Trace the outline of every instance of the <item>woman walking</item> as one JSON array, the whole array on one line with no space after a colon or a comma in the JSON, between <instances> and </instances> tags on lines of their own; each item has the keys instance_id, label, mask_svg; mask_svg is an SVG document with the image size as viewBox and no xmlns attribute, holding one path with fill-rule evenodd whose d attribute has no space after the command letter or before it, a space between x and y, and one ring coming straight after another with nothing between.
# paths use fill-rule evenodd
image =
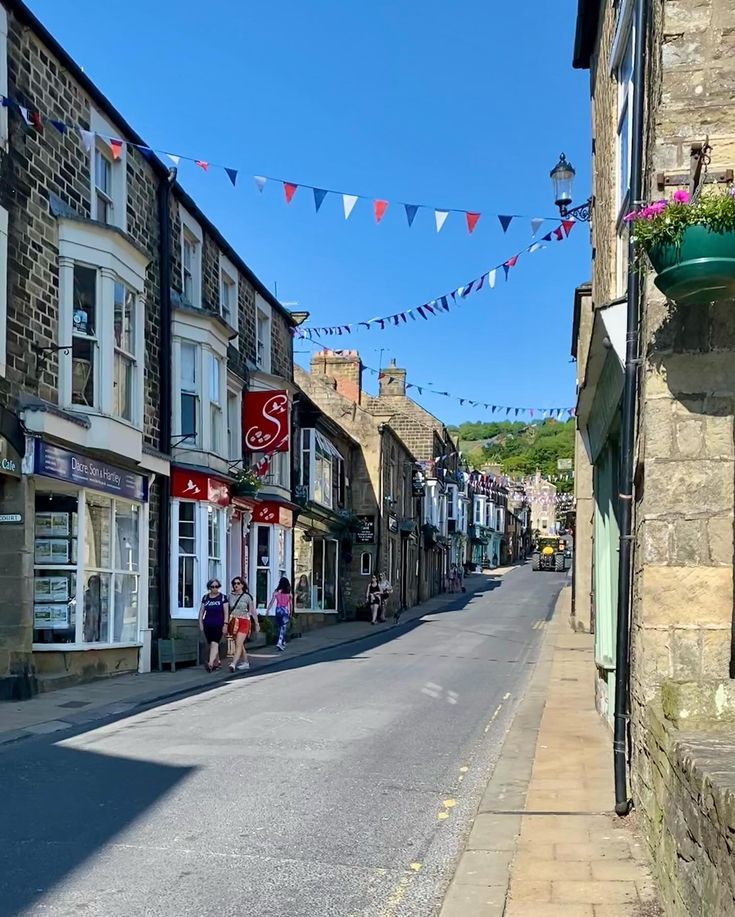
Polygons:
<instances>
[{"instance_id":1,"label":"woman walking","mask_svg":"<svg viewBox=\"0 0 735 917\"><path fill-rule=\"evenodd\" d=\"M377 575L373 574L368 585L366 595L366 601L369 606L371 614L371 625L375 625L379 616L383 618L384 616L380 614L382 601L382 590Z\"/></svg>"},{"instance_id":2,"label":"woman walking","mask_svg":"<svg viewBox=\"0 0 735 917\"><path fill-rule=\"evenodd\" d=\"M231 672L248 670L250 666L245 646L245 642L250 633L252 625L257 633L260 629L252 597L248 591L247 586L241 577L234 577L231 583L231 592L229 596L230 623L229 630L235 641L235 652L229 668Z\"/></svg>"},{"instance_id":3,"label":"woman walking","mask_svg":"<svg viewBox=\"0 0 735 917\"><path fill-rule=\"evenodd\" d=\"M275 605L275 614L276 624L278 628L277 648L281 651L285 651L286 636L286 632L288 624L292 611L292 599L290 582L286 577L282 577L269 603L266 613Z\"/></svg>"},{"instance_id":4,"label":"woman walking","mask_svg":"<svg viewBox=\"0 0 735 917\"><path fill-rule=\"evenodd\" d=\"M210 672L220 667L219 650L220 643L227 630L227 625L229 618L228 598L220 592L221 584L217 578L208 580L207 586L208 592L202 598L199 611L199 627L209 648L209 656L205 669Z\"/></svg>"}]
</instances>

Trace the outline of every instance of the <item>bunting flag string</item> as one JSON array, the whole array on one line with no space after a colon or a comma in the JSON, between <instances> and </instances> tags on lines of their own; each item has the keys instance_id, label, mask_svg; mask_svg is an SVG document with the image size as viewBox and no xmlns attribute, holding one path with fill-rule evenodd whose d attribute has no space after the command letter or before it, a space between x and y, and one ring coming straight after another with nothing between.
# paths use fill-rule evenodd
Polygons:
<instances>
[{"instance_id":1,"label":"bunting flag string","mask_svg":"<svg viewBox=\"0 0 735 917\"><path fill-rule=\"evenodd\" d=\"M483 213L475 209L440 207L432 204L391 201L381 197L362 195L331 189L327 189L272 176L254 175L253 179L259 192L263 192L267 183L271 182L281 186L286 204L290 204L297 190L301 188L312 192L314 196L315 212L318 213L327 195L341 197L345 219L349 217L359 200L370 200L376 224L381 222L390 204L404 208L408 226L412 227L419 210L425 209L433 212L436 231L440 232L450 214L459 214L463 215L468 235L473 233ZM2 106L17 111L28 127L42 135L45 123L51 125L61 134L71 131L79 136L87 152L91 151L95 137L99 137L109 145L113 158L117 160L125 146L135 148L147 155L154 154L167 158L178 168L182 161L191 163L207 174L211 169L223 171L235 188L240 170L198 157L194 157L127 141L121 138L85 129L79 124L75 124L56 119L29 108L6 96L0 96ZM533 237L546 221L557 222L559 218L519 214L496 214L504 234L515 220L529 220Z\"/></svg>"},{"instance_id":2,"label":"bunting flag string","mask_svg":"<svg viewBox=\"0 0 735 917\"><path fill-rule=\"evenodd\" d=\"M459 397L447 391L438 390L433 382L422 382L418 383L406 382L406 390L416 391L420 397L425 393L437 395L456 401L461 405L489 411L491 415L497 415L496 420L514 419L527 416L534 420L540 420L551 419L561 421L565 421L577 415L575 407L561 407L511 406L491 403L468 397ZM399 380L398 376L393 376L389 370L381 370L363 364L363 369L387 385L398 384ZM329 353L338 356L347 354L354 355L354 351L348 351L337 349L329 349ZM313 342L313 346L320 346Z\"/></svg>"},{"instance_id":3,"label":"bunting flag string","mask_svg":"<svg viewBox=\"0 0 735 917\"><path fill-rule=\"evenodd\" d=\"M325 336L342 336L362 329L369 330L376 325L382 330L391 325L395 327L418 319L428 320L430 316L436 316L450 311L450 298L455 307L471 293L477 293L482 289L486 281L489 289L494 289L496 282L497 272L502 269L506 280L522 255L535 253L545 248L547 243L554 241L562 241L568 237L575 224L573 218L561 221L558 227L501 263L485 271L481 275L462 285L452 291L421 305L390 315L337 325L313 327L306 325L294 329L294 336L311 340Z\"/></svg>"}]
</instances>

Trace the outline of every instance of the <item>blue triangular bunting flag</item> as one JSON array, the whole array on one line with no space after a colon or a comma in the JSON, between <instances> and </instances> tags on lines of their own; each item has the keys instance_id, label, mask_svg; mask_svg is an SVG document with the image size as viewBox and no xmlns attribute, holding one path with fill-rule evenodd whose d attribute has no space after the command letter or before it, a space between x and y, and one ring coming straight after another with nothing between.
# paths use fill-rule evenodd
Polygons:
<instances>
[{"instance_id":1,"label":"blue triangular bunting flag","mask_svg":"<svg viewBox=\"0 0 735 917\"><path fill-rule=\"evenodd\" d=\"M325 190L317 188L313 188L314 201L315 205L315 211L318 212L328 192Z\"/></svg>"},{"instance_id":2,"label":"blue triangular bunting flag","mask_svg":"<svg viewBox=\"0 0 735 917\"><path fill-rule=\"evenodd\" d=\"M63 122L53 119L49 119L49 123L56 128L59 133L64 134L66 131L66 126Z\"/></svg>"},{"instance_id":3,"label":"blue triangular bunting flag","mask_svg":"<svg viewBox=\"0 0 735 917\"><path fill-rule=\"evenodd\" d=\"M498 218L504 233L506 232L511 222L512 222L513 216L505 215L499 215Z\"/></svg>"},{"instance_id":4,"label":"blue triangular bunting flag","mask_svg":"<svg viewBox=\"0 0 735 917\"><path fill-rule=\"evenodd\" d=\"M238 172L234 169L225 167L225 171L233 186L236 186L236 181Z\"/></svg>"},{"instance_id":5,"label":"blue triangular bunting flag","mask_svg":"<svg viewBox=\"0 0 735 917\"><path fill-rule=\"evenodd\" d=\"M411 227L417 213L418 209L418 205L406 204L404 206L409 227Z\"/></svg>"}]
</instances>

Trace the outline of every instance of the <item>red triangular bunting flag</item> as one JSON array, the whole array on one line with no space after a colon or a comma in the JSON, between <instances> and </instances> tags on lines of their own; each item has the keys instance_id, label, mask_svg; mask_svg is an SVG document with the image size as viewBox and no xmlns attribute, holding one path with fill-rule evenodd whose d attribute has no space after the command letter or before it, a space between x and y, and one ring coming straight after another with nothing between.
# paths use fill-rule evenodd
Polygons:
<instances>
[{"instance_id":1,"label":"red triangular bunting flag","mask_svg":"<svg viewBox=\"0 0 735 917\"><path fill-rule=\"evenodd\" d=\"M38 133L43 133L43 126L41 116L38 112L31 112L30 114L31 122L33 126Z\"/></svg>"},{"instance_id":2,"label":"red triangular bunting flag","mask_svg":"<svg viewBox=\"0 0 735 917\"><path fill-rule=\"evenodd\" d=\"M568 236L576 221L574 220L564 220L561 224L567 236Z\"/></svg>"},{"instance_id":3,"label":"red triangular bunting flag","mask_svg":"<svg viewBox=\"0 0 735 917\"><path fill-rule=\"evenodd\" d=\"M380 222L388 206L388 201L378 199L373 201L373 207L376 223Z\"/></svg>"},{"instance_id":4,"label":"red triangular bunting flag","mask_svg":"<svg viewBox=\"0 0 735 917\"><path fill-rule=\"evenodd\" d=\"M116 160L120 157L123 145L123 141L118 139L110 139L109 142L114 160Z\"/></svg>"},{"instance_id":5,"label":"red triangular bunting flag","mask_svg":"<svg viewBox=\"0 0 735 917\"><path fill-rule=\"evenodd\" d=\"M286 203L289 204L291 201L299 185L292 183L283 181L283 186Z\"/></svg>"},{"instance_id":6,"label":"red triangular bunting flag","mask_svg":"<svg viewBox=\"0 0 735 917\"><path fill-rule=\"evenodd\" d=\"M200 160L195 160L195 164L203 170L201 171L207 172L209 166L208 162Z\"/></svg>"},{"instance_id":7,"label":"red triangular bunting flag","mask_svg":"<svg viewBox=\"0 0 735 917\"><path fill-rule=\"evenodd\" d=\"M518 255L515 255L509 259L504 263L508 268L513 268L516 264L518 259Z\"/></svg>"},{"instance_id":8,"label":"red triangular bunting flag","mask_svg":"<svg viewBox=\"0 0 735 917\"><path fill-rule=\"evenodd\" d=\"M561 226L553 230L553 235L556 240L559 241L563 240L564 236Z\"/></svg>"},{"instance_id":9,"label":"red triangular bunting flag","mask_svg":"<svg viewBox=\"0 0 735 917\"><path fill-rule=\"evenodd\" d=\"M481 215L479 212L465 212L468 233L472 233Z\"/></svg>"}]
</instances>

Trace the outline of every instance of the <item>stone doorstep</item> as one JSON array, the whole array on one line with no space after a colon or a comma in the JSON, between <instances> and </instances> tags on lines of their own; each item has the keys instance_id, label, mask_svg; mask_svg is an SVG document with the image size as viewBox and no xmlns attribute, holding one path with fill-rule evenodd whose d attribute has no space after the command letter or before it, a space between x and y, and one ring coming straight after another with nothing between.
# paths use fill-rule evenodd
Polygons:
<instances>
[{"instance_id":1,"label":"stone doorstep","mask_svg":"<svg viewBox=\"0 0 735 917\"><path fill-rule=\"evenodd\" d=\"M150 672L151 677L158 679L173 675L176 681L165 685L144 681L138 673L132 673L95 680L86 685L77 683L70 687L42 693L27 701L8 702L16 708L10 712L12 724L8 729L0 729L0 746L16 742L28 737L72 728L139 707L185 695L211 683L213 676L200 666L188 666L175 672ZM246 647L249 657L260 661L248 672L255 675L259 670L280 663L289 658L300 658L335 647L356 642L377 633L366 624L365 630L342 639L335 639L333 627L321 628L309 632L305 644L299 639L290 653L280 654L271 646ZM400 625L389 624L385 629L404 625L441 609L455 599L456 595L444 593L402 613ZM61 706L62 701L79 698L86 686L100 697L87 705L84 710L68 713ZM35 715L30 714L38 703L45 704L45 710ZM319 646L310 647L309 643L314 640L321 641ZM114 694L124 688L124 693L115 700ZM347 621L346 625L355 625L366 622ZM243 677L247 673L237 673L234 677ZM126 679L125 686L120 684L119 679ZM223 671L227 667L223 660Z\"/></svg>"}]
</instances>

